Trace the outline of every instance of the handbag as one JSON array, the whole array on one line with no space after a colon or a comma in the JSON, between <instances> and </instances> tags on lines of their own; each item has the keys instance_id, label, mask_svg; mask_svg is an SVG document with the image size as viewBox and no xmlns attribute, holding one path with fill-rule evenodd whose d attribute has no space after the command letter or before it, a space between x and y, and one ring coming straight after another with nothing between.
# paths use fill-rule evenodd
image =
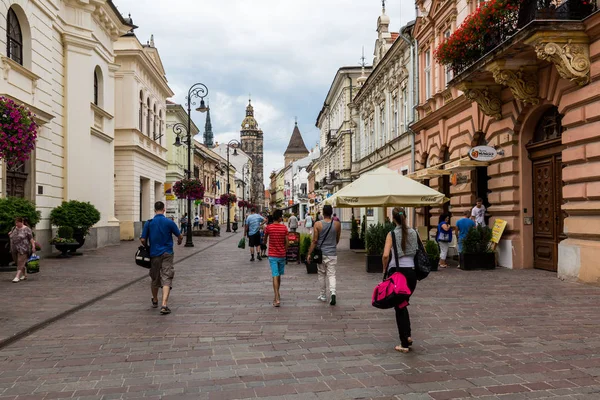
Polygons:
<instances>
[{"instance_id":1,"label":"handbag","mask_svg":"<svg viewBox=\"0 0 600 400\"><path fill-rule=\"evenodd\" d=\"M417 252L414 258L415 269L417 280L421 281L427 277L431 271L431 267L428 255L425 250L422 242L417 232L417 239L418 245Z\"/></svg>"},{"instance_id":2,"label":"handbag","mask_svg":"<svg viewBox=\"0 0 600 400\"><path fill-rule=\"evenodd\" d=\"M138 248L135 254L135 262L137 265L147 269L151 268L151 263L150 250L149 245L145 246L141 245ZM147 243L150 243L150 227L148 227L148 238ZM150 220L146 223L150 224Z\"/></svg>"},{"instance_id":3,"label":"handbag","mask_svg":"<svg viewBox=\"0 0 600 400\"><path fill-rule=\"evenodd\" d=\"M246 245L245 237L242 237L239 242L238 244L238 248L243 249L245 249Z\"/></svg>"},{"instance_id":4,"label":"handbag","mask_svg":"<svg viewBox=\"0 0 600 400\"><path fill-rule=\"evenodd\" d=\"M377 308L384 309L392 308L397 306L402 307L406 306L409 298L412 293L407 283L406 278L401 272L395 272L385 279L375 287L372 297L372 305ZM392 244L396 268L399 269L399 259L396 244L396 239L394 233L391 231L393 246ZM386 269L386 276L388 266L384 266Z\"/></svg>"},{"instance_id":5,"label":"handbag","mask_svg":"<svg viewBox=\"0 0 600 400\"><path fill-rule=\"evenodd\" d=\"M312 261L317 264L322 264L323 260L323 256L322 252L321 247L328 235L330 230L334 223L333 219L328 229L326 234L324 235L320 245L316 246L311 256Z\"/></svg>"}]
</instances>

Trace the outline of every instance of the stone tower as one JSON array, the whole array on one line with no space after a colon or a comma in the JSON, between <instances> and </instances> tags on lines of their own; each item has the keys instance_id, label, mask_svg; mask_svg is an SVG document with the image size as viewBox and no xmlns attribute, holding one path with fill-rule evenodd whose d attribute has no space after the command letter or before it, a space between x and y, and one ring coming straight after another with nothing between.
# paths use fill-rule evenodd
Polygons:
<instances>
[{"instance_id":1,"label":"stone tower","mask_svg":"<svg viewBox=\"0 0 600 400\"><path fill-rule=\"evenodd\" d=\"M252 161L252 174L250 186L251 190L250 197L255 204L262 208L264 205L264 195L265 191L264 187L263 164L263 132L258 128L258 124L254 116L254 109L250 100L246 110L246 115L242 123L242 128L240 136L243 151L251 157Z\"/></svg>"},{"instance_id":2,"label":"stone tower","mask_svg":"<svg viewBox=\"0 0 600 400\"><path fill-rule=\"evenodd\" d=\"M204 139L204 143L206 146L210 148L214 147L214 137L212 129L212 125L210 115L210 109L208 109L207 114L205 126Z\"/></svg>"},{"instance_id":3,"label":"stone tower","mask_svg":"<svg viewBox=\"0 0 600 400\"><path fill-rule=\"evenodd\" d=\"M308 156L309 152L304 142L301 134L299 130L297 122L296 121L294 129L287 148L284 154L284 161L286 166L295 161L299 160Z\"/></svg>"}]
</instances>

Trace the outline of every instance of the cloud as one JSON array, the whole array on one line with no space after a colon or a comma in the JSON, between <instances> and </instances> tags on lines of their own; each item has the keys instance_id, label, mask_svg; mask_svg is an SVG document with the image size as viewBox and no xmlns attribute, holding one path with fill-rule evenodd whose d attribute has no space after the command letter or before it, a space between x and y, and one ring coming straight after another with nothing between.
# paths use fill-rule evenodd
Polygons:
<instances>
[{"instance_id":1,"label":"cloud","mask_svg":"<svg viewBox=\"0 0 600 400\"><path fill-rule=\"evenodd\" d=\"M363 45L369 61L376 38L376 21L381 12L381 5L378 1L352 2L345 0L306 0L302 2L275 0L178 0L174 1L154 0L113 0L124 16L131 12L135 24L139 26L135 33L144 44L152 33L166 70L169 84L176 94L174 100L183 104L189 87L198 81L208 85L213 129L218 141L239 139L239 132L250 92L257 120L265 136L265 184L272 168L283 165L283 155L293 128L296 115L307 147L311 147L317 142L319 133L314 124L337 69L342 66L358 65ZM387 2L387 13L392 19L390 30L396 31L414 17L414 2ZM193 112L194 122L204 131L204 114Z\"/></svg>"}]
</instances>

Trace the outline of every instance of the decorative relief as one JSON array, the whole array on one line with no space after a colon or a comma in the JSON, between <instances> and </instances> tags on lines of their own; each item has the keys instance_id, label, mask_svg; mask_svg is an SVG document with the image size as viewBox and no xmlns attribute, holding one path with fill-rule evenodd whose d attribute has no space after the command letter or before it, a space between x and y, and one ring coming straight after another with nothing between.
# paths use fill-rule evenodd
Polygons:
<instances>
[{"instance_id":1,"label":"decorative relief","mask_svg":"<svg viewBox=\"0 0 600 400\"><path fill-rule=\"evenodd\" d=\"M480 88L464 86L458 88L463 91L467 99L476 102L483 113L498 120L502 118L502 103L497 93L491 91L487 88Z\"/></svg>"},{"instance_id":2,"label":"decorative relief","mask_svg":"<svg viewBox=\"0 0 600 400\"><path fill-rule=\"evenodd\" d=\"M529 72L522 68L517 71L506 69L496 68L492 70L496 83L509 87L515 98L521 102L536 105L539 103L538 92L539 94L539 87L537 78L533 73Z\"/></svg>"},{"instance_id":3,"label":"decorative relief","mask_svg":"<svg viewBox=\"0 0 600 400\"><path fill-rule=\"evenodd\" d=\"M561 77L576 83L580 86L584 86L590 82L590 69L591 65L588 44L573 44L572 39L568 39L567 43L563 44L552 42L547 42L540 38L534 46L538 58L553 63L556 67Z\"/></svg>"}]
</instances>

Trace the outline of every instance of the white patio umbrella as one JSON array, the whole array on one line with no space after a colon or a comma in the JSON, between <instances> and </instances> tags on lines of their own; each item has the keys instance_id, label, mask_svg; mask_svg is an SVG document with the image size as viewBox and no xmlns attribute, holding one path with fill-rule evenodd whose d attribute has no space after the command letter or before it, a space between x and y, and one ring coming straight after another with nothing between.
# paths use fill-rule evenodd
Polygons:
<instances>
[{"instance_id":1,"label":"white patio umbrella","mask_svg":"<svg viewBox=\"0 0 600 400\"><path fill-rule=\"evenodd\" d=\"M396 206L413 207L440 205L450 200L441 193L429 187L385 167L380 168L364 174L358 179L322 202L339 208L378 207L392 207Z\"/></svg>"}]
</instances>

